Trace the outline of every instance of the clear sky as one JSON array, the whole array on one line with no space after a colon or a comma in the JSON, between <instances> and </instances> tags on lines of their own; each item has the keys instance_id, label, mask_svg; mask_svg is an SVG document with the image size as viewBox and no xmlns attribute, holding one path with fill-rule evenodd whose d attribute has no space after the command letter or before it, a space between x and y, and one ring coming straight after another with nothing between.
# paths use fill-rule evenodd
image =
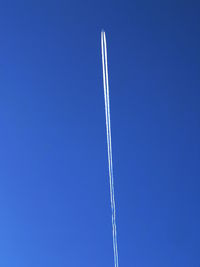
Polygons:
<instances>
[{"instance_id":1,"label":"clear sky","mask_svg":"<svg viewBox=\"0 0 200 267\"><path fill-rule=\"evenodd\" d=\"M108 51L110 90L112 135L119 259L119 267L200 267L200 261L200 73L200 39L199 35L200 19L200 1L80 1L43 1L2 1L0 3L0 267L113 267L112 234L107 155L103 89L102 78L100 33L102 28L106 31Z\"/></svg>"}]
</instances>

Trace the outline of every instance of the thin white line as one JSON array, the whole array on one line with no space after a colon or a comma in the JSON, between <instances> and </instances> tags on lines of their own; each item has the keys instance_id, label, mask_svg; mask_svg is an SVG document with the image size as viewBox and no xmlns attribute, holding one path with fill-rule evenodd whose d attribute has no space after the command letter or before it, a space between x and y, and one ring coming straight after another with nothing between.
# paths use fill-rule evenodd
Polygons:
<instances>
[{"instance_id":1,"label":"thin white line","mask_svg":"<svg viewBox=\"0 0 200 267\"><path fill-rule=\"evenodd\" d=\"M114 260L114 263L115 267L118 267L118 255L117 240L116 219L115 203L114 192L114 181L113 172L112 153L111 132L110 112L109 93L108 74L107 53L106 38L105 33L103 30L101 33L101 46L102 58L103 76L104 96L105 101L105 105L106 125L107 142L108 154L109 171L110 191L111 204L112 216L112 220L113 240Z\"/></svg>"}]
</instances>

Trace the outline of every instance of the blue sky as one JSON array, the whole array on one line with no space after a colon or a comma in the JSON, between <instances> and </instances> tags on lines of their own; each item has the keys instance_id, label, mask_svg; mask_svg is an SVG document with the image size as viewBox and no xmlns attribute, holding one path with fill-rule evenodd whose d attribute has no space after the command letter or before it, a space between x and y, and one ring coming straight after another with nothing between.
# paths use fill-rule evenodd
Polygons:
<instances>
[{"instance_id":1,"label":"blue sky","mask_svg":"<svg viewBox=\"0 0 200 267\"><path fill-rule=\"evenodd\" d=\"M117 218L119 266L156 267L199 267L200 233L200 196L199 192L200 184L200 83L199 74L200 68L199 5L198 1L51 1L0 1L0 8L0 266L7 267L54 267L88 267L113 266L112 234L103 91L100 40L100 34L102 27L106 32L107 37L110 91L113 156Z\"/></svg>"}]
</instances>

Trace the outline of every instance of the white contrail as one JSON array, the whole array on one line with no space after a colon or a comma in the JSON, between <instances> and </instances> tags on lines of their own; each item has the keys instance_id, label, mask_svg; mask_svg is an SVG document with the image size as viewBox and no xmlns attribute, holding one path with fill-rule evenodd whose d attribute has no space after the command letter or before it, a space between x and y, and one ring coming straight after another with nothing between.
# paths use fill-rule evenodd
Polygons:
<instances>
[{"instance_id":1,"label":"white contrail","mask_svg":"<svg viewBox=\"0 0 200 267\"><path fill-rule=\"evenodd\" d=\"M103 76L104 96L105 101L105 105L106 125L107 140L108 154L109 172L110 192L111 203L112 215L112 219L113 239L114 261L114 263L115 267L118 267L118 256L117 241L116 220L115 202L114 193L114 180L113 173L112 152L111 133L110 112L109 93L108 74L107 53L106 38L105 33L103 30L101 33L101 46L102 58Z\"/></svg>"}]
</instances>

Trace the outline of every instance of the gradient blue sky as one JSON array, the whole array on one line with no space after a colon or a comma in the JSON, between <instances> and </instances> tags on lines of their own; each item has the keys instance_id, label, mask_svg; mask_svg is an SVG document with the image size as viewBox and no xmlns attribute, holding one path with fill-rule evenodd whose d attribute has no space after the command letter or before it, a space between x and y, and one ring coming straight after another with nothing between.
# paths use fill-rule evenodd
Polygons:
<instances>
[{"instance_id":1,"label":"gradient blue sky","mask_svg":"<svg viewBox=\"0 0 200 267\"><path fill-rule=\"evenodd\" d=\"M100 34L102 27L107 33L111 108L111 116L117 219L119 262L120 266L147 267L200 267L200 73L200 39L199 35L200 21L200 6L199 1L55 1L41 1L0 1L0 266L5 267L108 267L113 266L112 236L103 91L100 40Z\"/></svg>"}]
</instances>

